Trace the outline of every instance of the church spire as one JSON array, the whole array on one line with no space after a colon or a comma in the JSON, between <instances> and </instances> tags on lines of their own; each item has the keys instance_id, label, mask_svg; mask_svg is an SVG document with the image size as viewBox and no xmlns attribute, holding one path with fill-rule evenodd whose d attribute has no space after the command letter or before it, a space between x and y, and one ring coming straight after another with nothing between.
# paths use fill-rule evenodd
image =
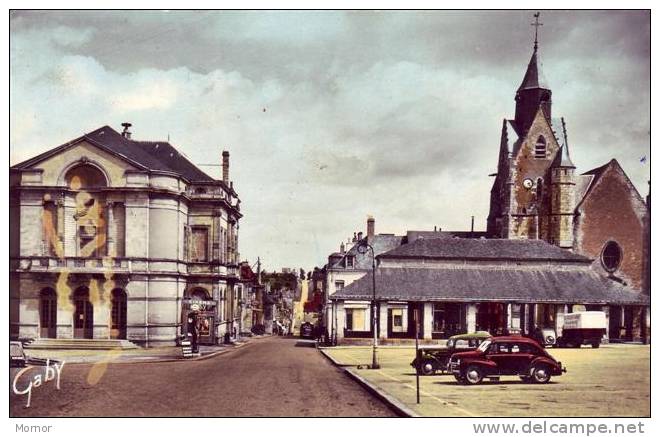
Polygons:
<instances>
[{"instance_id":1,"label":"church spire","mask_svg":"<svg viewBox=\"0 0 660 437\"><path fill-rule=\"evenodd\" d=\"M521 133L526 133L540 106L548 120L551 118L551 91L543 74L540 60L538 52L538 28L543 24L539 22L540 13L534 14L535 20L532 24L535 28L534 49L528 65L523 80L516 93L516 113L515 118L516 124Z\"/></svg>"}]
</instances>

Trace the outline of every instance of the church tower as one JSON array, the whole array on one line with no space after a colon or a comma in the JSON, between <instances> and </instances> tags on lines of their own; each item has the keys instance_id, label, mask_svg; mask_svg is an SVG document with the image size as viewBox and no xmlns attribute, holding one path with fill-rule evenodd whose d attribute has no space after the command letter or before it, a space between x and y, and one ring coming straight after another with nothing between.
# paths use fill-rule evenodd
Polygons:
<instances>
[{"instance_id":1,"label":"church tower","mask_svg":"<svg viewBox=\"0 0 660 437\"><path fill-rule=\"evenodd\" d=\"M551 175L550 224L549 242L557 245L563 248L573 249L574 241L574 230L573 221L575 213L576 202L575 197L575 167L571 160L567 140L557 154L550 171ZM562 117L562 125L563 137L567 138L564 121Z\"/></svg>"},{"instance_id":2,"label":"church tower","mask_svg":"<svg viewBox=\"0 0 660 437\"><path fill-rule=\"evenodd\" d=\"M538 22L539 13L535 14L536 22L532 24L536 26L533 55L532 53L525 75L521 84L517 90L515 98L516 103L515 116L515 121L520 133L525 134L532 123L538 109L542 110L546 118L551 119L552 93L543 74L540 60L538 52L538 26L543 25Z\"/></svg>"},{"instance_id":3,"label":"church tower","mask_svg":"<svg viewBox=\"0 0 660 437\"><path fill-rule=\"evenodd\" d=\"M487 232L491 238L526 239L541 239L563 247L573 247L573 222L575 203L575 168L570 159L563 119L552 119L552 92L543 74L539 53L538 29L541 25L538 12L535 16L535 34L533 51L522 81L515 94L515 119L503 121L500 143L497 171L491 192L491 203L487 226Z\"/></svg>"}]
</instances>

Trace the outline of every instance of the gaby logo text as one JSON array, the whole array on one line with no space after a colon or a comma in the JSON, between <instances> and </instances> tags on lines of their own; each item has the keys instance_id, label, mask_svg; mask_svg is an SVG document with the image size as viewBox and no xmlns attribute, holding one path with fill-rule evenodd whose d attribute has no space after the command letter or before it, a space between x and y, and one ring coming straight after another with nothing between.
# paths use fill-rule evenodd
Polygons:
<instances>
[{"instance_id":1,"label":"gaby logo text","mask_svg":"<svg viewBox=\"0 0 660 437\"><path fill-rule=\"evenodd\" d=\"M32 389L40 386L45 383L56 379L56 388L60 390L60 383L61 373L65 363L66 362L54 363L51 367L49 358L46 362L43 373L39 372L36 373L30 377L24 377L30 370L39 368L29 366L22 369L15 375L12 386L13 392L18 395L27 395L26 409L30 406Z\"/></svg>"}]
</instances>

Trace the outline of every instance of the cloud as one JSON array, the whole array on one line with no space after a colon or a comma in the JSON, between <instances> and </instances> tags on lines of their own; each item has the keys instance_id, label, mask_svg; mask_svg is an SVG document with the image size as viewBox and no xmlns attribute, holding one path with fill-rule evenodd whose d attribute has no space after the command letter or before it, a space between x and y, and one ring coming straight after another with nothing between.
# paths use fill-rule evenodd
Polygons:
<instances>
[{"instance_id":1,"label":"cloud","mask_svg":"<svg viewBox=\"0 0 660 437\"><path fill-rule=\"evenodd\" d=\"M340 241L365 228L367 213L376 216L378 232L402 233L409 229L467 229L474 214L478 229L484 229L492 180L487 175L495 170L502 118L514 115L513 98L531 54L529 15L526 11L391 11L317 12L191 11L33 11L12 14L10 22L11 163L15 163L108 123L118 129L121 122L132 121L135 139L167 139L198 164L219 164L223 148L231 151L231 176L242 199L240 250L243 258L263 257L268 268L322 265L328 253L337 249ZM582 172L617 157L638 187L644 189L650 170L637 159L650 153L648 13L647 12L545 12L540 44L545 73L553 89L553 114L566 117L572 158ZM217 167L203 167L217 177Z\"/></svg>"}]
</instances>

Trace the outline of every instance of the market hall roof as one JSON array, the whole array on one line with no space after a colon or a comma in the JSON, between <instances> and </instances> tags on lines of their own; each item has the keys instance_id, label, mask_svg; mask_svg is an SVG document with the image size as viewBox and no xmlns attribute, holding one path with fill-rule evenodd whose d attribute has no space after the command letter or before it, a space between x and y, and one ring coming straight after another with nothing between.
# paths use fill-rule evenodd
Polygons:
<instances>
[{"instance_id":1,"label":"market hall roof","mask_svg":"<svg viewBox=\"0 0 660 437\"><path fill-rule=\"evenodd\" d=\"M121 157L145 170L165 171L178 174L192 182L219 182L202 171L166 141L138 141L130 139L106 125L75 139L13 166L14 169L26 169L41 161L81 142L86 141L110 153Z\"/></svg>"},{"instance_id":2,"label":"market hall roof","mask_svg":"<svg viewBox=\"0 0 660 437\"><path fill-rule=\"evenodd\" d=\"M542 240L487 239L483 238L476 239L458 238L426 239L422 238L408 244L402 245L378 256L378 258L408 258L431 259L498 260L505 261L509 260L524 261L553 261L590 264L592 260L588 258L557 247Z\"/></svg>"},{"instance_id":3,"label":"market hall roof","mask_svg":"<svg viewBox=\"0 0 660 437\"><path fill-rule=\"evenodd\" d=\"M561 270L555 269L536 269L522 268L502 269L478 268L376 268L376 300L383 301L487 301L533 303L566 303L648 305L650 301L648 296L631 290L587 267ZM328 297L332 300L372 300L372 278L370 274L359 279Z\"/></svg>"}]
</instances>

